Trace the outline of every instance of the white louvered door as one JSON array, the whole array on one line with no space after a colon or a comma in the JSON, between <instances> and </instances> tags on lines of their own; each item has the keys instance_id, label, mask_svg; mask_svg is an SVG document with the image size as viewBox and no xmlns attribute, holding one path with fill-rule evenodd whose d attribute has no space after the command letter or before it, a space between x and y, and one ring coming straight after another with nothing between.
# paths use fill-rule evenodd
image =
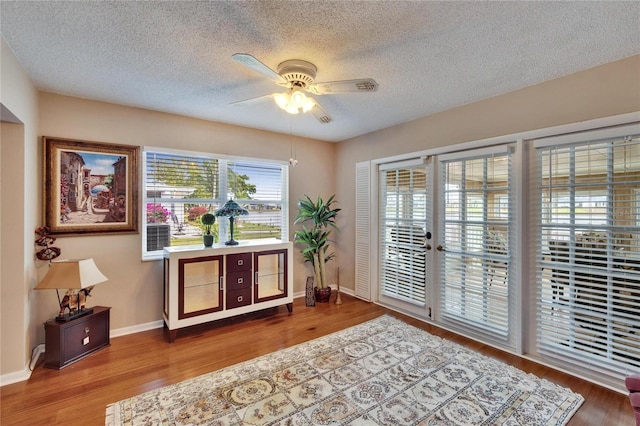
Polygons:
<instances>
[{"instance_id":1,"label":"white louvered door","mask_svg":"<svg viewBox=\"0 0 640 426\"><path fill-rule=\"evenodd\" d=\"M372 283L370 250L371 244L371 214L370 171L371 169L370 162L361 162L356 164L356 212L355 229L356 233L355 238L355 258L356 262L355 269L355 295L360 298L369 301L371 300L371 281Z\"/></svg>"}]
</instances>

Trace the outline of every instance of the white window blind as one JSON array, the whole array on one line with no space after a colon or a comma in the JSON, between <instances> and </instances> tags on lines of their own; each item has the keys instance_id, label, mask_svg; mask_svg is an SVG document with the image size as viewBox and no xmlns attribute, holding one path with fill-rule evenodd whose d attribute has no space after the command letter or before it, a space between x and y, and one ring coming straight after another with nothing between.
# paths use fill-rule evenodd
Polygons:
<instances>
[{"instance_id":1,"label":"white window blind","mask_svg":"<svg viewBox=\"0 0 640 426\"><path fill-rule=\"evenodd\" d=\"M200 217L207 212L215 212L229 199L233 199L249 211L249 215L236 218L234 229L234 239L276 238L286 240L288 228L288 170L285 165L274 162L224 158L202 153L147 149L144 156L143 221L146 225L143 232L143 255L158 255L164 247L170 246L202 244L203 227L200 223ZM218 242L227 240L228 219L219 216L212 230Z\"/></svg>"},{"instance_id":2,"label":"white window blind","mask_svg":"<svg viewBox=\"0 0 640 426\"><path fill-rule=\"evenodd\" d=\"M380 290L382 295L418 306L426 306L426 250L424 246L427 216L427 179L425 166L421 160L397 164L380 166L379 177L380 207Z\"/></svg>"},{"instance_id":3,"label":"white window blind","mask_svg":"<svg viewBox=\"0 0 640 426\"><path fill-rule=\"evenodd\" d=\"M566 144L554 144L548 141L537 145L539 201L536 272L538 289L537 314L537 346L541 354L576 362L583 366L613 375L627 374L640 368L640 214L637 191L640 186L640 136L636 134L627 136L592 139L596 132L572 135L573 142ZM574 142L582 137L583 142Z\"/></svg>"},{"instance_id":4,"label":"white window blind","mask_svg":"<svg viewBox=\"0 0 640 426\"><path fill-rule=\"evenodd\" d=\"M441 185L440 213L443 248L441 266L440 309L444 321L451 321L463 327L471 327L504 342L509 336L510 274L513 252L510 248L512 219L514 212L511 182L511 155L505 146L485 151L440 157Z\"/></svg>"}]
</instances>

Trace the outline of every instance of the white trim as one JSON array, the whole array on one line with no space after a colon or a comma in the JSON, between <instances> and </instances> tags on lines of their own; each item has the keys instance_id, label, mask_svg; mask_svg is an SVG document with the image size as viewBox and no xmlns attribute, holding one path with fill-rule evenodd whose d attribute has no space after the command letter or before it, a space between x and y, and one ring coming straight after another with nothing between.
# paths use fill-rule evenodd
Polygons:
<instances>
[{"instance_id":1,"label":"white trim","mask_svg":"<svg viewBox=\"0 0 640 426\"><path fill-rule=\"evenodd\" d=\"M534 141L534 147L538 148L575 143L584 143L585 138L595 141L604 139L608 139L640 133L640 122L625 125L589 130L567 134L543 138L539 138Z\"/></svg>"},{"instance_id":2,"label":"white trim","mask_svg":"<svg viewBox=\"0 0 640 426\"><path fill-rule=\"evenodd\" d=\"M201 151L196 151L172 148L159 147L143 146L142 149L142 153L151 152L160 152L170 154L185 156L192 156L200 158L206 158L233 161L265 162L283 165L289 167L289 162L287 161L268 158L263 158L239 156L234 156L214 153Z\"/></svg>"},{"instance_id":3,"label":"white trim","mask_svg":"<svg viewBox=\"0 0 640 426\"><path fill-rule=\"evenodd\" d=\"M415 157L417 158L412 158L400 161L387 162L379 164L378 169L380 171L384 171L393 169L406 168L413 167L421 165L425 163L425 157Z\"/></svg>"},{"instance_id":4,"label":"white trim","mask_svg":"<svg viewBox=\"0 0 640 426\"><path fill-rule=\"evenodd\" d=\"M502 144L490 146L482 148L478 148L471 150L457 151L445 154L438 155L438 160L441 162L463 159L467 159L475 157L485 157L500 154L509 154L511 144L516 141L512 140L510 142L506 142Z\"/></svg>"},{"instance_id":5,"label":"white trim","mask_svg":"<svg viewBox=\"0 0 640 426\"><path fill-rule=\"evenodd\" d=\"M32 372L29 369L27 365L23 370L7 374L0 376L0 386L3 386L28 380L30 377Z\"/></svg>"},{"instance_id":6,"label":"white trim","mask_svg":"<svg viewBox=\"0 0 640 426\"><path fill-rule=\"evenodd\" d=\"M119 337L145 331L161 328L165 325L163 320L158 320L156 321L150 322L127 327L110 330L110 338Z\"/></svg>"}]
</instances>

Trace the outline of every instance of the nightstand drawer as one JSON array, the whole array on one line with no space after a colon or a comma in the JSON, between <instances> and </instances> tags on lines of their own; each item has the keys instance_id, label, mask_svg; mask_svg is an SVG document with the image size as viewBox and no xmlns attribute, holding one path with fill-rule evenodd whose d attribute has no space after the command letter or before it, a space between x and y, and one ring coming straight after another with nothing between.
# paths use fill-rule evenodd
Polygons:
<instances>
[{"instance_id":1,"label":"nightstand drawer","mask_svg":"<svg viewBox=\"0 0 640 426\"><path fill-rule=\"evenodd\" d=\"M242 253L238 254L226 255L226 264L227 274L232 272L245 271L252 271L252 253Z\"/></svg>"},{"instance_id":2,"label":"nightstand drawer","mask_svg":"<svg viewBox=\"0 0 640 426\"><path fill-rule=\"evenodd\" d=\"M252 283L252 271L243 271L241 272L236 272L228 273L226 279L226 287L227 291L233 290L237 290L246 288L251 287Z\"/></svg>"},{"instance_id":3,"label":"nightstand drawer","mask_svg":"<svg viewBox=\"0 0 640 426\"><path fill-rule=\"evenodd\" d=\"M108 340L107 336L108 332L105 328L105 321L99 316L88 316L87 320L78 319L79 323L64 329L62 338L65 342L65 348L63 358L67 360L72 360L85 353L94 350Z\"/></svg>"},{"instance_id":4,"label":"nightstand drawer","mask_svg":"<svg viewBox=\"0 0 640 426\"><path fill-rule=\"evenodd\" d=\"M252 294L251 288L246 288L244 289L228 291L226 301L226 309L230 309L239 307L244 306L251 305L252 302L251 298Z\"/></svg>"}]
</instances>

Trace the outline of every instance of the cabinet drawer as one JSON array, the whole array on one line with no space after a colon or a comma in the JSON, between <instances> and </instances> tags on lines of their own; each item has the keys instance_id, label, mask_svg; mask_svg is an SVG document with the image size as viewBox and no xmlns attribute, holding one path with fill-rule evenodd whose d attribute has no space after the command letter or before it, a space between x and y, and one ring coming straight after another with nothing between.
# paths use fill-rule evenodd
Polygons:
<instances>
[{"instance_id":1,"label":"cabinet drawer","mask_svg":"<svg viewBox=\"0 0 640 426\"><path fill-rule=\"evenodd\" d=\"M242 253L238 254L226 255L226 263L227 273L233 272L244 271L252 271L252 253Z\"/></svg>"},{"instance_id":2,"label":"cabinet drawer","mask_svg":"<svg viewBox=\"0 0 640 426\"><path fill-rule=\"evenodd\" d=\"M85 321L81 321L63 330L63 339L66 344L64 350L63 359L68 362L76 358L105 344L108 340L106 327L106 323L103 317L99 316L90 316Z\"/></svg>"},{"instance_id":3,"label":"cabinet drawer","mask_svg":"<svg viewBox=\"0 0 640 426\"><path fill-rule=\"evenodd\" d=\"M230 309L248 305L252 304L251 303L251 288L244 288L244 289L228 291L226 300L227 304L226 308Z\"/></svg>"},{"instance_id":4,"label":"cabinet drawer","mask_svg":"<svg viewBox=\"0 0 640 426\"><path fill-rule=\"evenodd\" d=\"M227 291L232 290L237 290L251 287L252 283L252 271L243 271L241 272L236 272L228 273L226 279L226 287Z\"/></svg>"}]
</instances>

